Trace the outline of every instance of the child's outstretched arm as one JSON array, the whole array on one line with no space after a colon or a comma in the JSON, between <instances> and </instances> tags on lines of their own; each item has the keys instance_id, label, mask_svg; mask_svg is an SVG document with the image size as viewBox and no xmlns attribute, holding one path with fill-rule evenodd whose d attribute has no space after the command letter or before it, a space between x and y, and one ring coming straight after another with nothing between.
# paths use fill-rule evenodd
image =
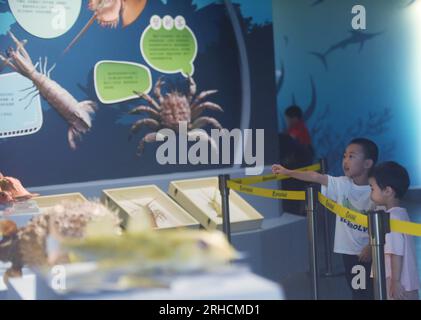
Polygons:
<instances>
[{"instance_id":1,"label":"child's outstretched arm","mask_svg":"<svg viewBox=\"0 0 421 320\"><path fill-rule=\"evenodd\" d=\"M326 175L311 171L302 172L298 171L292 170L287 169L281 165L277 164L276 164L272 166L272 173L274 174L285 175L303 181L317 183L326 186L328 185L328 176Z\"/></svg>"}]
</instances>

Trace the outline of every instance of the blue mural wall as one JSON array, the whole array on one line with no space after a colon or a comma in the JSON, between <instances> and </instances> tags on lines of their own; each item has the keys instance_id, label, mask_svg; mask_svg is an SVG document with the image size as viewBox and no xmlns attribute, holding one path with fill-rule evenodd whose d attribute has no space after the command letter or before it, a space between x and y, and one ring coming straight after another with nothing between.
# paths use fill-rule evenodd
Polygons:
<instances>
[{"instance_id":1,"label":"blue mural wall","mask_svg":"<svg viewBox=\"0 0 421 320\"><path fill-rule=\"evenodd\" d=\"M94 65L101 60L130 61L148 66L139 51L139 38L153 15L183 16L197 38L198 48L194 76L199 91L215 89L219 92L208 99L220 105L225 112L206 111L206 116L214 117L227 129L239 128L243 107L238 48L232 25L223 1L177 0L148 0L142 13L135 22L124 28L119 25L115 28L102 27L95 21L75 45L63 56L63 50L92 17L92 11L88 10L88 1L83 0L81 10L75 23L68 32L54 39L44 39L34 36L17 23L7 1L0 2L0 51L7 57L7 48L14 45L6 31L12 31L18 39L27 39L25 47L35 62L40 57L48 56L49 66L56 65L50 76L79 101L92 100L98 104L90 131L84 135L76 150L70 149L67 137L68 125L45 100L41 98L43 121L42 128L34 134L0 139L0 171L7 175L19 177L27 186L35 186L168 173L176 171L188 171L215 168L209 165L158 165L154 154L159 144L148 144L142 156L138 158L136 151L139 140L151 130L144 129L129 141L130 129L133 123L148 114L135 116L127 114L133 107L146 103L141 98L113 104L101 104L96 94L93 79ZM269 165L278 159L277 148L272 148L277 136L276 121L268 121L276 118L275 70L273 53L272 4L270 0L260 1L242 0L234 2L234 8L239 18L248 56L251 75L251 112L249 128L264 128L266 140L265 151L265 162ZM163 89L164 93L173 90L184 92L188 89L186 79L180 73L163 75L167 85ZM150 67L153 85L163 74ZM0 71L0 76L14 71L3 65Z\"/></svg>"},{"instance_id":2,"label":"blue mural wall","mask_svg":"<svg viewBox=\"0 0 421 320\"><path fill-rule=\"evenodd\" d=\"M413 187L421 187L421 130L419 125L421 118L421 95L420 91L421 69L421 48L420 44L421 20L421 1L401 0L386 1L380 0L317 0L273 0L273 10L275 45L275 56L277 68L278 112L279 131L284 129L283 111L295 100L306 112L306 118L312 137L313 143L319 156L327 156L332 174L341 174L341 158L347 142L354 137L363 136L373 139L379 146L381 160L396 160L406 166L410 173ZM351 11L354 5L363 5L366 9L366 30L354 31L351 26L353 15Z\"/></svg>"}]
</instances>

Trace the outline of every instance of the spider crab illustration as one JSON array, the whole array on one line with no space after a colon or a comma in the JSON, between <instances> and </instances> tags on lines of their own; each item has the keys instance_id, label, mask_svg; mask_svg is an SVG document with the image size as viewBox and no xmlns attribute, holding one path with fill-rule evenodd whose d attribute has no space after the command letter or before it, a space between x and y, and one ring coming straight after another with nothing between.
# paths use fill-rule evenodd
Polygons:
<instances>
[{"instance_id":1,"label":"spider crab illustration","mask_svg":"<svg viewBox=\"0 0 421 320\"><path fill-rule=\"evenodd\" d=\"M208 141L215 150L216 148L215 141L205 132L199 129L209 124L217 129L222 129L221 124L213 117L200 116L206 109L223 112L223 109L217 104L203 100L210 95L215 94L218 90L212 90L204 91L196 95L196 83L192 77L188 77L189 90L187 95L176 91L167 92L164 96L161 92L161 87L165 82L160 78L156 83L154 87L154 94L157 100L153 99L150 95L134 91L140 97L147 101L150 106L141 105L131 110L128 114L139 114L143 112L147 113L152 117L138 120L131 126L131 136L137 133L145 126L154 130L154 132L149 133L140 140L138 147L138 155L143 154L145 143L156 142L159 129L168 128L178 133L179 129L179 122L187 122L188 136Z\"/></svg>"}]
</instances>

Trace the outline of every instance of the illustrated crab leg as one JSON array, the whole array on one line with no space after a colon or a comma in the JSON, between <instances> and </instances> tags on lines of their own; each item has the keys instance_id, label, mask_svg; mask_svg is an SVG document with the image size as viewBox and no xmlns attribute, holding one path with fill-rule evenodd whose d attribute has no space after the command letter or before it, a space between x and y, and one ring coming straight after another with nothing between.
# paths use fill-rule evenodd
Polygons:
<instances>
[{"instance_id":1,"label":"illustrated crab leg","mask_svg":"<svg viewBox=\"0 0 421 320\"><path fill-rule=\"evenodd\" d=\"M159 112L152 108L147 106L141 106L143 105L136 107L128 112L128 113L133 115L135 114L139 114L142 112L146 112L150 114L152 116L157 119L160 119L161 117L159 113Z\"/></svg>"},{"instance_id":2,"label":"illustrated crab leg","mask_svg":"<svg viewBox=\"0 0 421 320\"><path fill-rule=\"evenodd\" d=\"M223 112L223 109L217 104L210 102L204 102L197 106L192 107L192 111L191 109L192 115L192 119L194 119L198 117L205 109L210 109L210 110Z\"/></svg>"},{"instance_id":3,"label":"illustrated crab leg","mask_svg":"<svg viewBox=\"0 0 421 320\"><path fill-rule=\"evenodd\" d=\"M138 150L137 155L140 156L143 152L145 147L145 143L157 142L157 132L151 132L153 133L148 133L146 136L141 139L138 146Z\"/></svg>"},{"instance_id":4,"label":"illustrated crab leg","mask_svg":"<svg viewBox=\"0 0 421 320\"><path fill-rule=\"evenodd\" d=\"M153 119L140 119L133 124L131 128L131 135L129 136L129 140L131 139L133 135L140 131L141 128L146 125L147 126L155 130L158 130L160 126L158 122L159 121L157 121Z\"/></svg>"},{"instance_id":5,"label":"illustrated crab leg","mask_svg":"<svg viewBox=\"0 0 421 320\"><path fill-rule=\"evenodd\" d=\"M191 76L188 77L189 85L189 94L188 98L190 102L196 93L197 89L197 88L196 84L194 80Z\"/></svg>"},{"instance_id":6,"label":"illustrated crab leg","mask_svg":"<svg viewBox=\"0 0 421 320\"><path fill-rule=\"evenodd\" d=\"M154 91L155 96L157 97L161 105L162 105L163 101L163 98L161 92L161 86L166 83L163 80L162 82L162 78L163 77L159 78L155 86Z\"/></svg>"},{"instance_id":7,"label":"illustrated crab leg","mask_svg":"<svg viewBox=\"0 0 421 320\"><path fill-rule=\"evenodd\" d=\"M134 93L138 95L140 97L146 100L147 102L158 110L161 110L161 108L155 100L151 98L148 94L139 92L138 91L134 91Z\"/></svg>"},{"instance_id":8,"label":"illustrated crab leg","mask_svg":"<svg viewBox=\"0 0 421 320\"><path fill-rule=\"evenodd\" d=\"M207 133L202 130L193 130L188 132L188 136L191 137L195 138L197 140L201 139L209 142L213 150L218 153L218 149L216 143Z\"/></svg>"},{"instance_id":9,"label":"illustrated crab leg","mask_svg":"<svg viewBox=\"0 0 421 320\"><path fill-rule=\"evenodd\" d=\"M200 117L192 123L192 127L193 129L200 128L204 127L205 125L209 124L218 129L222 129L222 127L220 123L215 119L210 117Z\"/></svg>"},{"instance_id":10,"label":"illustrated crab leg","mask_svg":"<svg viewBox=\"0 0 421 320\"><path fill-rule=\"evenodd\" d=\"M208 91L204 91L199 94L196 98L192 105L192 109L195 106L202 100L206 97L210 95L214 94L218 92L218 90L210 90Z\"/></svg>"}]
</instances>

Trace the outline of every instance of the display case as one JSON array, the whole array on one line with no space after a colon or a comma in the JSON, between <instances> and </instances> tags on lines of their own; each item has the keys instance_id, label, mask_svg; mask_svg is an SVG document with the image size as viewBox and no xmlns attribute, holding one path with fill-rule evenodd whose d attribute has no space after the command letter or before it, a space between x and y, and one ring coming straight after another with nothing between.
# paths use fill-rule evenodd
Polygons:
<instances>
[{"instance_id":1,"label":"display case","mask_svg":"<svg viewBox=\"0 0 421 320\"><path fill-rule=\"evenodd\" d=\"M23 201L19 201L7 206L0 206L0 219L6 219L14 221L18 227L22 227L26 225L33 216L44 212L50 208L64 201L88 201L81 193L70 193L68 194L61 194L57 195L43 196L35 197L31 199Z\"/></svg>"},{"instance_id":2,"label":"display case","mask_svg":"<svg viewBox=\"0 0 421 320\"><path fill-rule=\"evenodd\" d=\"M123 226L126 226L128 219L132 216L143 217L148 224L153 228L158 229L165 229L183 227L198 229L200 225L197 220L190 215L181 207L175 202L165 193L155 185L145 185L147 186L129 187L125 188L109 189L103 190L101 201L112 210L116 210L122 220Z\"/></svg>"},{"instance_id":3,"label":"display case","mask_svg":"<svg viewBox=\"0 0 421 320\"><path fill-rule=\"evenodd\" d=\"M87 201L87 199L80 193L69 193L65 194L62 194L45 196L41 196L33 198L33 199L37 204L41 212L44 212L50 208L64 201Z\"/></svg>"},{"instance_id":4,"label":"display case","mask_svg":"<svg viewBox=\"0 0 421 320\"><path fill-rule=\"evenodd\" d=\"M201 225L207 229L222 229L222 219L221 198L218 186L218 177L173 181L170 183L168 192L172 198L201 223ZM260 228L264 217L238 194L234 190L230 190L230 213L231 231L235 232L251 230Z\"/></svg>"}]
</instances>

